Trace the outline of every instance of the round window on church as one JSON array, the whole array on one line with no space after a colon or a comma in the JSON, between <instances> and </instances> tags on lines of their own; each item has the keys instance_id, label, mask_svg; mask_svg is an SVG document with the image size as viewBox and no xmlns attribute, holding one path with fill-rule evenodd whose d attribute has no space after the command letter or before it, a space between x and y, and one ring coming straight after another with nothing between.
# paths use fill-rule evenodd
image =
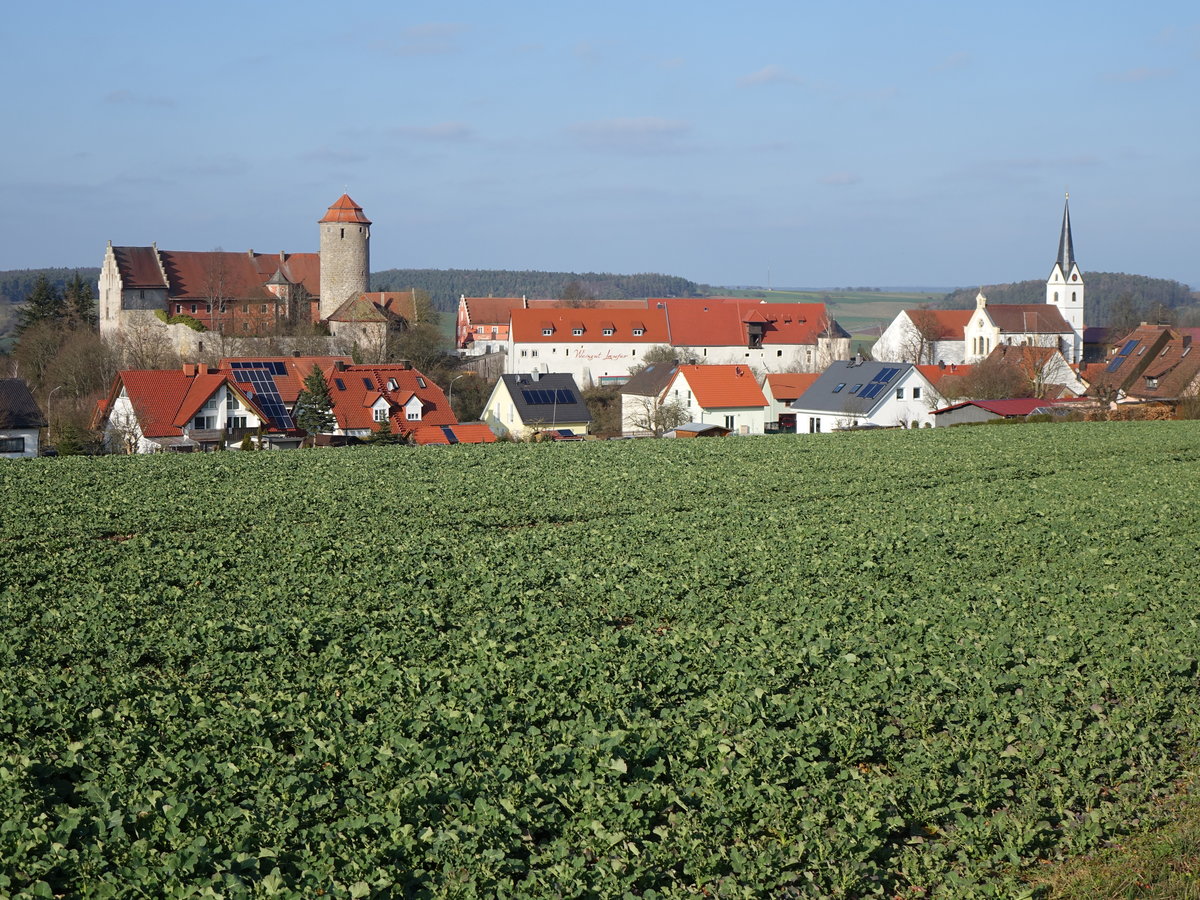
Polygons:
<instances>
[{"instance_id":1,"label":"round window on church","mask_svg":"<svg viewBox=\"0 0 1200 900\"><path fill-rule=\"evenodd\" d=\"M1073 282L1078 280L1078 275L1077 273L1073 273L1071 277Z\"/></svg>"}]
</instances>

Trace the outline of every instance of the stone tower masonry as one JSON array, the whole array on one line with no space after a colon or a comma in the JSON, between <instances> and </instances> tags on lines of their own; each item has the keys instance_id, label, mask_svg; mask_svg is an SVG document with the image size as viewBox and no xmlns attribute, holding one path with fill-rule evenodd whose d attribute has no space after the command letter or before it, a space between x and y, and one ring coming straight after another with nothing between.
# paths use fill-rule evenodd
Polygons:
<instances>
[{"instance_id":1,"label":"stone tower masonry","mask_svg":"<svg viewBox=\"0 0 1200 900\"><path fill-rule=\"evenodd\" d=\"M344 193L328 210L320 222L320 283L319 316L324 321L347 300L369 290L370 263L369 256L370 220L365 217L361 207Z\"/></svg>"}]
</instances>

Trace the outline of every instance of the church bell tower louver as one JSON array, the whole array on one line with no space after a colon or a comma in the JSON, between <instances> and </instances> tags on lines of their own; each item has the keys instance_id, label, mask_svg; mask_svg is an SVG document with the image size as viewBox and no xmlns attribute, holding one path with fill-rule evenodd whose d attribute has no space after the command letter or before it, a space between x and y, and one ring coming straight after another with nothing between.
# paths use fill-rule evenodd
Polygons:
<instances>
[{"instance_id":1,"label":"church bell tower louver","mask_svg":"<svg viewBox=\"0 0 1200 900\"><path fill-rule=\"evenodd\" d=\"M1065 198L1062 225L1057 259L1046 283L1046 303L1057 307L1074 332L1074 339L1072 348L1064 348L1064 356L1072 363L1081 362L1083 351L1084 314L1084 294L1085 288L1082 273L1075 261L1069 211L1069 193Z\"/></svg>"}]
</instances>

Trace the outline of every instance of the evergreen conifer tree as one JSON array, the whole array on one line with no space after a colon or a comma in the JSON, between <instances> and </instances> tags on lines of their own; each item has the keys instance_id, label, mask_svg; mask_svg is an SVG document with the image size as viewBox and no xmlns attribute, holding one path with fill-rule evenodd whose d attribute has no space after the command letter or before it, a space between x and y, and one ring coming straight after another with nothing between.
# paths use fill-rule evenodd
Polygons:
<instances>
[{"instance_id":1,"label":"evergreen conifer tree","mask_svg":"<svg viewBox=\"0 0 1200 900\"><path fill-rule=\"evenodd\" d=\"M62 296L44 274L39 274L30 293L21 309L17 333L22 333L36 323L43 321L56 321L62 319L66 312L66 305Z\"/></svg>"},{"instance_id":2,"label":"evergreen conifer tree","mask_svg":"<svg viewBox=\"0 0 1200 900\"><path fill-rule=\"evenodd\" d=\"M75 272L72 278L67 282L63 295L63 304L66 315L70 318L72 327L80 329L88 329L95 330L97 325L94 296L91 284L83 281L78 272Z\"/></svg>"},{"instance_id":3,"label":"evergreen conifer tree","mask_svg":"<svg viewBox=\"0 0 1200 900\"><path fill-rule=\"evenodd\" d=\"M313 436L330 431L334 428L335 421L332 411L333 404L328 385L318 366L314 365L311 373L305 377L302 389L297 400L295 419L297 426Z\"/></svg>"}]
</instances>

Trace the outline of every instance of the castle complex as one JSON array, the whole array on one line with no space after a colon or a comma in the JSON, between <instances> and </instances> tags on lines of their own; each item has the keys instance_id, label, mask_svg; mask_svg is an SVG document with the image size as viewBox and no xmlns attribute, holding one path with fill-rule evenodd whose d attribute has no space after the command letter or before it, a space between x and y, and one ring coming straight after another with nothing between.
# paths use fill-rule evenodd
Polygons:
<instances>
[{"instance_id":1,"label":"castle complex","mask_svg":"<svg viewBox=\"0 0 1200 900\"><path fill-rule=\"evenodd\" d=\"M146 247L107 246L99 280L100 333L110 341L134 326L161 326L170 321L192 324L226 335L246 337L277 333L280 328L324 323L334 337L358 338L384 328L405 317L398 296L369 293L369 247L371 222L353 200L343 193L319 221L320 253L276 254L160 250L156 244Z\"/></svg>"}]
</instances>

